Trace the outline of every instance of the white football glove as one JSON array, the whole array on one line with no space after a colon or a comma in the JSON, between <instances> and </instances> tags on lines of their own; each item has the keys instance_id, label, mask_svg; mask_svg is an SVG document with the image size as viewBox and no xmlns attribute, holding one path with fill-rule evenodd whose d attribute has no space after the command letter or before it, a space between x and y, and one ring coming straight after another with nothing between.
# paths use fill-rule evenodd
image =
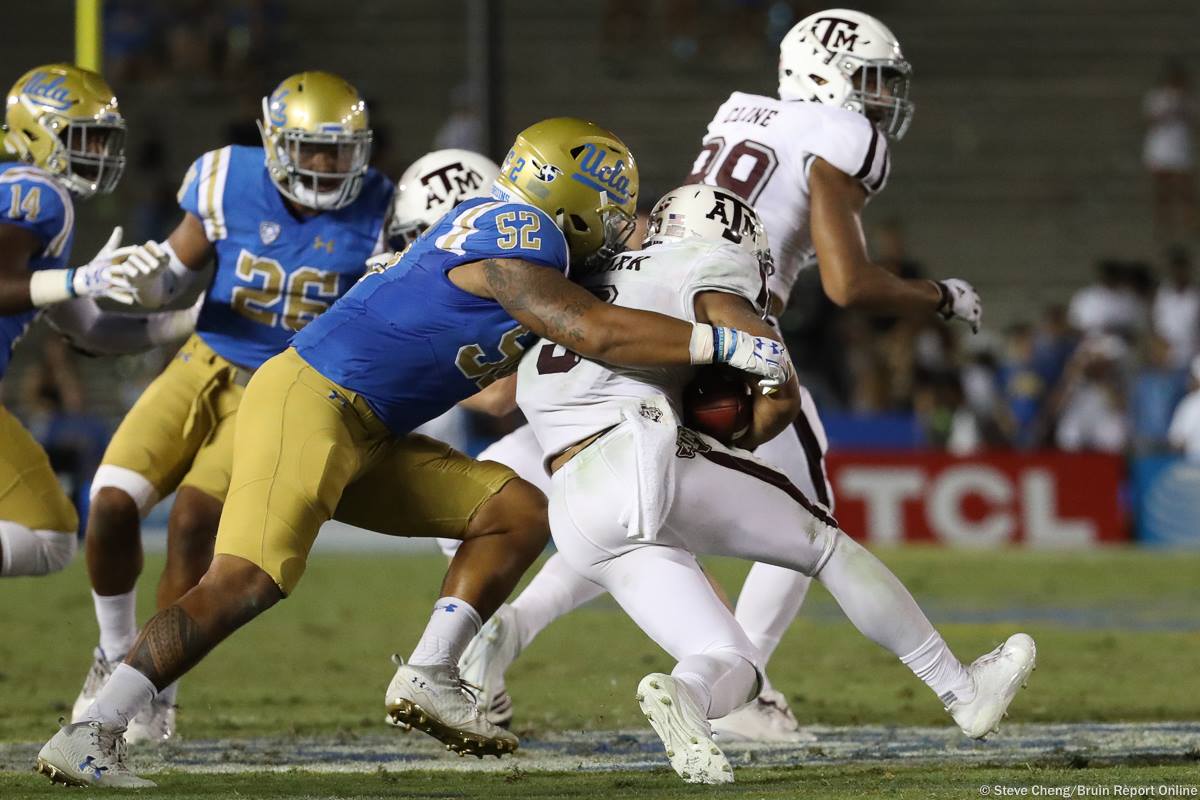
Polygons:
<instances>
[{"instance_id":1,"label":"white football glove","mask_svg":"<svg viewBox=\"0 0 1200 800\"><path fill-rule=\"evenodd\" d=\"M120 286L114 281L112 273L115 264L123 260L133 248L121 248L120 243L123 236L123 229L118 225L113 230L108 241L88 264L72 270L70 276L71 293L77 297L108 297L119 303L130 304L134 302L133 294L125 287Z\"/></svg>"},{"instance_id":2,"label":"white football glove","mask_svg":"<svg viewBox=\"0 0 1200 800\"><path fill-rule=\"evenodd\" d=\"M962 319L971 327L973 333L978 333L980 325L982 309L980 297L972 285L964 280L954 278L934 282L942 296L936 312L945 320Z\"/></svg>"},{"instance_id":3,"label":"white football glove","mask_svg":"<svg viewBox=\"0 0 1200 800\"><path fill-rule=\"evenodd\" d=\"M155 309L172 296L174 290L175 277L168 268L170 264L170 254L157 242L152 240L140 245L120 249L125 258L109 267L108 275L113 288L106 294L114 299L127 304L136 303L147 309ZM114 292L121 292L121 297L114 296Z\"/></svg>"},{"instance_id":4,"label":"white football glove","mask_svg":"<svg viewBox=\"0 0 1200 800\"><path fill-rule=\"evenodd\" d=\"M693 328L692 349L692 363L709 363L726 364L759 377L758 385L764 394L773 394L792 377L793 367L785 347L775 340L750 334L733 328L697 324Z\"/></svg>"}]
</instances>

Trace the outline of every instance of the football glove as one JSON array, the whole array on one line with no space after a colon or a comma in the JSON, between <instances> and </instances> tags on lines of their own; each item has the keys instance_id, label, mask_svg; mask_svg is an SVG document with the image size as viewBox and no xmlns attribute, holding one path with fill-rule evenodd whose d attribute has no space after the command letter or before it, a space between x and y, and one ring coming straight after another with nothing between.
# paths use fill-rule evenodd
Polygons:
<instances>
[{"instance_id":1,"label":"football glove","mask_svg":"<svg viewBox=\"0 0 1200 800\"><path fill-rule=\"evenodd\" d=\"M785 347L775 340L757 336L732 328L700 324L694 324L691 345L692 364L709 363L726 364L759 377L758 385L764 394L773 394L791 379L793 367Z\"/></svg>"},{"instance_id":2,"label":"football glove","mask_svg":"<svg viewBox=\"0 0 1200 800\"><path fill-rule=\"evenodd\" d=\"M972 285L962 279L948 279L934 282L941 296L937 311L943 320L962 319L971 327L973 333L978 333L982 311L980 297Z\"/></svg>"}]
</instances>

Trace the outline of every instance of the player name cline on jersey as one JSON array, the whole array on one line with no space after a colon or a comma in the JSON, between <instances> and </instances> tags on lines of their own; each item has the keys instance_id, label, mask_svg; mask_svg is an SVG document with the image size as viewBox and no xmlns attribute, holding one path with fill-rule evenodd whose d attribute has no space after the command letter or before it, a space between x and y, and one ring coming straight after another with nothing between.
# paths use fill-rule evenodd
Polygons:
<instances>
[{"instance_id":1,"label":"player name cline on jersey","mask_svg":"<svg viewBox=\"0 0 1200 800\"><path fill-rule=\"evenodd\" d=\"M809 173L817 157L860 182L869 197L883 190L891 166L887 140L865 116L855 112L811 102L781 100L765 96L734 92L719 108L710 123L687 182L719 186L735 193L754 206L766 230L777 270L767 283L771 292L786 304L799 272L814 256L810 227Z\"/></svg>"}]
</instances>

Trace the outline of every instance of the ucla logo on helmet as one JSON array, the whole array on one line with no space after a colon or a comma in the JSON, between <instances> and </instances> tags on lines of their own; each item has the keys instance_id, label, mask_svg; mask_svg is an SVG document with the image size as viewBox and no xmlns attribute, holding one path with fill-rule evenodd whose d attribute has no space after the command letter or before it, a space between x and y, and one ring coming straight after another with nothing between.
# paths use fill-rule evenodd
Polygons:
<instances>
[{"instance_id":1,"label":"ucla logo on helmet","mask_svg":"<svg viewBox=\"0 0 1200 800\"><path fill-rule=\"evenodd\" d=\"M279 127L285 126L287 121L286 114L286 103L285 98L291 92L287 89L281 89L271 97L269 105L269 115L272 125Z\"/></svg>"},{"instance_id":2,"label":"ucla logo on helmet","mask_svg":"<svg viewBox=\"0 0 1200 800\"><path fill-rule=\"evenodd\" d=\"M68 110L74 103L69 91L64 85L66 76L55 76L51 79L44 71L38 71L32 75L23 88L22 93L58 110Z\"/></svg>"},{"instance_id":3,"label":"ucla logo on helmet","mask_svg":"<svg viewBox=\"0 0 1200 800\"><path fill-rule=\"evenodd\" d=\"M630 200L630 178L625 172L628 166L625 160L612 150L589 142L571 150L572 156L579 162L580 172L573 174L572 178L600 192L606 192L622 204ZM610 164L609 156L615 157Z\"/></svg>"}]
</instances>

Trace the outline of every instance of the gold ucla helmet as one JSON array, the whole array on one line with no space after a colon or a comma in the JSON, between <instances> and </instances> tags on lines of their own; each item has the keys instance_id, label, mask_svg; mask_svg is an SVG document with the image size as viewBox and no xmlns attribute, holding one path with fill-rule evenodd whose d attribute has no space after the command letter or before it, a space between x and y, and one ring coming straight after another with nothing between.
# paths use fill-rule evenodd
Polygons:
<instances>
[{"instance_id":1,"label":"gold ucla helmet","mask_svg":"<svg viewBox=\"0 0 1200 800\"><path fill-rule=\"evenodd\" d=\"M593 123L578 118L560 117L541 121L519 133L501 167L493 192L499 199L516 199L538 207L554 218L566 237L573 263L607 258L622 249L634 229L639 180L637 166L628 148L614 133Z\"/></svg>"},{"instance_id":2,"label":"gold ucla helmet","mask_svg":"<svg viewBox=\"0 0 1200 800\"><path fill-rule=\"evenodd\" d=\"M7 95L3 129L5 150L57 177L80 198L110 192L116 187L124 168L125 123L112 90L100 74L69 64L61 63L37 67L21 76Z\"/></svg>"},{"instance_id":3,"label":"gold ucla helmet","mask_svg":"<svg viewBox=\"0 0 1200 800\"><path fill-rule=\"evenodd\" d=\"M258 122L266 153L266 165L272 180L283 195L302 206L318 210L331 210L346 207L358 197L368 167L372 137L366 104L353 86L339 76L319 71L307 71L287 77L263 102L263 118Z\"/></svg>"}]
</instances>

